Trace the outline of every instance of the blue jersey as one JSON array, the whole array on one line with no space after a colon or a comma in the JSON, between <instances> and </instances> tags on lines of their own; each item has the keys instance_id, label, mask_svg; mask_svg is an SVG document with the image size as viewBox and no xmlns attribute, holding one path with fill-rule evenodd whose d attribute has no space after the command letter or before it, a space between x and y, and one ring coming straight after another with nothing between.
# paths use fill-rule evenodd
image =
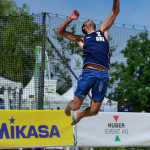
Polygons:
<instances>
[{"instance_id":1,"label":"blue jersey","mask_svg":"<svg viewBox=\"0 0 150 150\"><path fill-rule=\"evenodd\" d=\"M110 57L109 44L102 31L100 30L96 31L95 31L91 33L85 35L84 38L83 54L84 60L83 65L85 65L89 63L94 64L100 65L108 69L109 69L110 59Z\"/></svg>"}]
</instances>

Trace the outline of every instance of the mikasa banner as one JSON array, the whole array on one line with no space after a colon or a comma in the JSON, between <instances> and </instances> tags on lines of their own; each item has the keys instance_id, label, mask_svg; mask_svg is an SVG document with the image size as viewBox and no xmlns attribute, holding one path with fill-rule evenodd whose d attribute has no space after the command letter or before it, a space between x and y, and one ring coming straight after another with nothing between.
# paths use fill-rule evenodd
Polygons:
<instances>
[{"instance_id":1,"label":"mikasa banner","mask_svg":"<svg viewBox=\"0 0 150 150\"><path fill-rule=\"evenodd\" d=\"M91 147L104 147L133 146L150 146L150 113L116 113L104 112L100 112L97 116L84 118L77 124L77 128L78 146L82 147L86 146Z\"/></svg>"},{"instance_id":2,"label":"mikasa banner","mask_svg":"<svg viewBox=\"0 0 150 150\"><path fill-rule=\"evenodd\" d=\"M34 147L55 146L64 146L73 145L73 127L71 126L72 118L73 117L67 117L64 112L63 110L11 110L0 110L0 148L17 147Z\"/></svg>"}]
</instances>

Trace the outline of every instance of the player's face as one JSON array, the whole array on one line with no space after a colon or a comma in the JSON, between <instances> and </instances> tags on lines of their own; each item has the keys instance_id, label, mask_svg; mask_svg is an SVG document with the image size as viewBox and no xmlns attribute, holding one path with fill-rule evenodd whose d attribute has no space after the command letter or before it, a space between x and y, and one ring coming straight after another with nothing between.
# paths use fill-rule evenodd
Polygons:
<instances>
[{"instance_id":1,"label":"player's face","mask_svg":"<svg viewBox=\"0 0 150 150\"><path fill-rule=\"evenodd\" d=\"M126 106L128 106L128 101L125 101L124 104Z\"/></svg>"},{"instance_id":2,"label":"player's face","mask_svg":"<svg viewBox=\"0 0 150 150\"><path fill-rule=\"evenodd\" d=\"M95 25L93 21L94 20L89 20L91 21L87 21L85 24L86 27L89 28L94 28L95 30Z\"/></svg>"}]
</instances>

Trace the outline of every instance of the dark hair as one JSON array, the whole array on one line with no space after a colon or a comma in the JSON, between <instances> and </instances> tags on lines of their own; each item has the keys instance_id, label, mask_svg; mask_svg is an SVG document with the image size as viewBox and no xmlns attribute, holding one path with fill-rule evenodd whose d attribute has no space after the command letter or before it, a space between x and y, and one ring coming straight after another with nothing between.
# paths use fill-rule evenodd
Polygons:
<instances>
[{"instance_id":1,"label":"dark hair","mask_svg":"<svg viewBox=\"0 0 150 150\"><path fill-rule=\"evenodd\" d=\"M85 34L87 34L85 30L83 28L85 27L85 23L89 21L90 20L86 21L85 21L82 26L82 32ZM96 29L96 26L94 22L94 29Z\"/></svg>"},{"instance_id":2,"label":"dark hair","mask_svg":"<svg viewBox=\"0 0 150 150\"><path fill-rule=\"evenodd\" d=\"M85 21L82 26L82 31L85 35L86 33L86 32L83 28L85 27L85 23L89 21Z\"/></svg>"}]
</instances>

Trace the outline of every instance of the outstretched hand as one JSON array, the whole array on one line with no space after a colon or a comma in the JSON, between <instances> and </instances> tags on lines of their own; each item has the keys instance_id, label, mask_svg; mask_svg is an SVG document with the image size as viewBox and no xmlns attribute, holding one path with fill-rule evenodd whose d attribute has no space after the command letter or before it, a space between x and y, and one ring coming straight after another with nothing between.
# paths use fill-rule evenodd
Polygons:
<instances>
[{"instance_id":1,"label":"outstretched hand","mask_svg":"<svg viewBox=\"0 0 150 150\"><path fill-rule=\"evenodd\" d=\"M77 19L79 16L80 15L78 11L76 10L75 10L70 14L70 18L73 20Z\"/></svg>"}]
</instances>

